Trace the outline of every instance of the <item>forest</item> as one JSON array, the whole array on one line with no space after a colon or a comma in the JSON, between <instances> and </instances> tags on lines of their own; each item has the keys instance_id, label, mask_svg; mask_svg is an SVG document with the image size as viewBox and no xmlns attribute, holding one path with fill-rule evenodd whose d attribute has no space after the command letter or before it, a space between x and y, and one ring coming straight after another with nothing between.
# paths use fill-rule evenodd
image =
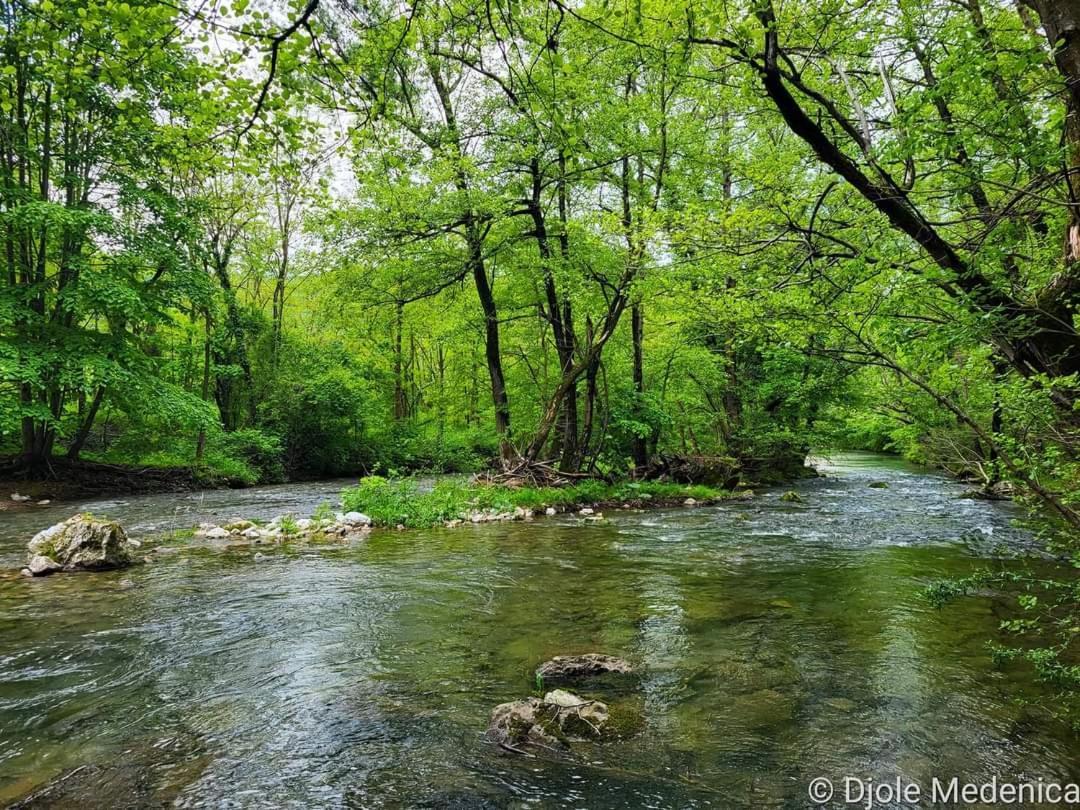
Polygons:
<instances>
[{"instance_id":1,"label":"forest","mask_svg":"<svg viewBox=\"0 0 1080 810\"><path fill-rule=\"evenodd\" d=\"M5 2L0 114L5 273L0 309L0 436L11 470L45 471L64 460L194 469L207 481L242 483L373 471L470 470L526 460L577 473L624 475L663 455L715 456L780 469L816 446L886 449L992 486L1005 481L1076 527L1076 412L1080 346L1072 314L1079 274L1080 8L1074 3L988 0L586 4L440 1L411 4L88 2Z\"/></svg>"}]
</instances>

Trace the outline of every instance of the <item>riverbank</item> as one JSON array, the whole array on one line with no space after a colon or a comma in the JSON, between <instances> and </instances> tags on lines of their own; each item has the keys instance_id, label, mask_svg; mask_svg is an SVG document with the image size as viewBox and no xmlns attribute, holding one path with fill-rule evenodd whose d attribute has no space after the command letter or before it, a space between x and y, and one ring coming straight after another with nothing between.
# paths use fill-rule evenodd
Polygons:
<instances>
[{"instance_id":1,"label":"riverbank","mask_svg":"<svg viewBox=\"0 0 1080 810\"><path fill-rule=\"evenodd\" d=\"M251 487L252 482L227 477L193 467L162 467L112 464L85 460L74 461L61 457L51 459L46 472L31 472L22 467L19 459L10 457L0 461L0 510L16 508L22 501L10 499L11 494L22 495L33 500L68 500L105 495L132 495L191 491L203 489Z\"/></svg>"},{"instance_id":2,"label":"riverbank","mask_svg":"<svg viewBox=\"0 0 1080 810\"><path fill-rule=\"evenodd\" d=\"M231 477L213 469L190 466L167 467L119 464L88 460L72 461L63 457L51 458L47 472L28 472L19 457L0 457L0 512L30 509L39 501L66 502L99 497L117 497L251 488L258 486L296 485L335 479L303 476L281 481L256 482L245 478ZM689 497L707 499L720 490L709 486L695 494L678 490L662 490L670 476L660 475L643 481L611 484L599 479L587 479L564 487L522 488L522 494L508 501L510 506L562 505L566 497L581 498L573 502L584 505L600 485L610 489L601 506L613 505L617 501L636 500L643 496L675 499ZM775 485L814 475L812 468L778 464L774 467L755 466L742 486ZM436 470L419 469L400 480L413 480L417 476L454 475ZM367 470L358 469L349 475L355 479L367 476ZM648 490L655 484L661 485L658 489ZM634 487L646 487L636 493Z\"/></svg>"}]
</instances>

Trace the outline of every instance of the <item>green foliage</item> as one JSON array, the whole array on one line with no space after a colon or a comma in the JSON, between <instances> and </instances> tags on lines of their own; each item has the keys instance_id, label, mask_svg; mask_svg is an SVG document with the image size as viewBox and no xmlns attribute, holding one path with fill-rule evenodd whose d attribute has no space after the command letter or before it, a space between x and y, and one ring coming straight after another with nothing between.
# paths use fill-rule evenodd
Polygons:
<instances>
[{"instance_id":1,"label":"green foliage","mask_svg":"<svg viewBox=\"0 0 1080 810\"><path fill-rule=\"evenodd\" d=\"M245 428L222 435L221 450L224 455L242 462L254 472L257 480L264 482L279 482L285 480L285 470L283 464L283 450L280 438L254 428Z\"/></svg>"},{"instance_id":2,"label":"green foliage","mask_svg":"<svg viewBox=\"0 0 1080 810\"><path fill-rule=\"evenodd\" d=\"M1065 695L1048 708L1080 728L1080 662L1074 645L1080 636L1080 584L1074 578L1064 579L1037 574L1029 570L984 570L963 578L936 581L927 586L925 594L932 604L940 609L955 600L973 593L990 590L1012 597L1016 601L1012 614L1000 620L999 629L1008 642L988 640L987 647L995 664L1002 667L1012 663L1026 663L1040 680L1066 690Z\"/></svg>"},{"instance_id":3,"label":"green foliage","mask_svg":"<svg viewBox=\"0 0 1080 810\"><path fill-rule=\"evenodd\" d=\"M321 501L311 515L312 520L319 524L323 524L332 521L335 515L335 511L332 505L326 501Z\"/></svg>"},{"instance_id":4,"label":"green foliage","mask_svg":"<svg viewBox=\"0 0 1080 810\"><path fill-rule=\"evenodd\" d=\"M432 527L448 521L468 519L472 512L508 513L517 508L535 510L547 507L564 508L588 505L619 505L626 502L659 504L680 503L688 497L704 502L724 497L726 493L709 487L658 482L628 482L613 484L593 479L558 487L509 487L469 483L463 480L439 480L431 488L422 488L415 479L389 479L378 476L366 476L356 487L343 492L342 501L346 509L360 511L368 515L376 526Z\"/></svg>"}]
</instances>

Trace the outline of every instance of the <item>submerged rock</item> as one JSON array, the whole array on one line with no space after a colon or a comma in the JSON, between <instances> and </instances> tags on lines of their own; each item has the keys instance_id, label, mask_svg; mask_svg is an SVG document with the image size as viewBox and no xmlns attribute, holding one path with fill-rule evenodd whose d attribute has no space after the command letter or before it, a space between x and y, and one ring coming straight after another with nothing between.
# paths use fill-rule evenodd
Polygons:
<instances>
[{"instance_id":1,"label":"submerged rock","mask_svg":"<svg viewBox=\"0 0 1080 810\"><path fill-rule=\"evenodd\" d=\"M28 565L21 572L26 576L42 576L62 570L63 566L54 560L42 555L32 555L29 560Z\"/></svg>"},{"instance_id":2,"label":"submerged rock","mask_svg":"<svg viewBox=\"0 0 1080 810\"><path fill-rule=\"evenodd\" d=\"M536 669L536 676L544 681L553 683L576 680L586 678L613 675L629 675L633 673L633 668L626 660L605 654L591 653L582 655L564 656L557 656L542 664Z\"/></svg>"},{"instance_id":3,"label":"submerged rock","mask_svg":"<svg viewBox=\"0 0 1080 810\"><path fill-rule=\"evenodd\" d=\"M889 489L889 484L884 481L875 481L868 484L868 488L879 489Z\"/></svg>"},{"instance_id":4,"label":"submerged rock","mask_svg":"<svg viewBox=\"0 0 1080 810\"><path fill-rule=\"evenodd\" d=\"M787 491L780 496L780 502L802 503L803 499L797 492L791 491Z\"/></svg>"},{"instance_id":5,"label":"submerged rock","mask_svg":"<svg viewBox=\"0 0 1080 810\"><path fill-rule=\"evenodd\" d=\"M505 745L514 746L529 743L537 743L547 745L557 745L563 743L555 731L557 727L552 721L551 712L545 712L544 704L539 698L532 697L501 704L493 708L486 736L489 740Z\"/></svg>"},{"instance_id":6,"label":"submerged rock","mask_svg":"<svg viewBox=\"0 0 1080 810\"><path fill-rule=\"evenodd\" d=\"M600 701L585 699L564 690L554 690L545 694L544 705L557 707L556 719L563 734L571 740L578 739L582 740L599 739L607 728L609 717L608 706Z\"/></svg>"},{"instance_id":7,"label":"submerged rock","mask_svg":"<svg viewBox=\"0 0 1080 810\"><path fill-rule=\"evenodd\" d=\"M509 747L533 744L548 747L567 747L569 742L601 739L608 732L609 714L607 705L599 701L583 698L563 690L553 690L541 698L533 697L501 704L493 709L486 737L490 740Z\"/></svg>"},{"instance_id":8,"label":"submerged rock","mask_svg":"<svg viewBox=\"0 0 1080 810\"><path fill-rule=\"evenodd\" d=\"M28 545L28 566L23 570L33 576L41 576L60 571L101 570L120 568L131 564L131 544L121 526L114 522L98 520L88 515L77 515L37 534Z\"/></svg>"}]
</instances>

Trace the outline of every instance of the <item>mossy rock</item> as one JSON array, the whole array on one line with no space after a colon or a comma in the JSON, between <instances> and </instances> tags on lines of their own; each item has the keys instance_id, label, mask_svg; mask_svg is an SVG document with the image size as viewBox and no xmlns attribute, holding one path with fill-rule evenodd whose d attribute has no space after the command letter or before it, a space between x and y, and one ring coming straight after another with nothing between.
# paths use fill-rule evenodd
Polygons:
<instances>
[{"instance_id":1,"label":"mossy rock","mask_svg":"<svg viewBox=\"0 0 1080 810\"><path fill-rule=\"evenodd\" d=\"M40 532L28 544L29 573L36 576L61 571L98 571L125 567L132 563L131 549L136 545L129 542L123 529L118 523L97 519L88 514L80 514Z\"/></svg>"},{"instance_id":2,"label":"mossy rock","mask_svg":"<svg viewBox=\"0 0 1080 810\"><path fill-rule=\"evenodd\" d=\"M868 484L868 488L877 489L889 489L889 483L882 481L876 481Z\"/></svg>"},{"instance_id":3,"label":"mossy rock","mask_svg":"<svg viewBox=\"0 0 1080 810\"><path fill-rule=\"evenodd\" d=\"M803 503L804 499L796 492L792 491L787 491L780 496L780 501L787 503Z\"/></svg>"},{"instance_id":4,"label":"mossy rock","mask_svg":"<svg viewBox=\"0 0 1080 810\"><path fill-rule=\"evenodd\" d=\"M608 705L608 721L605 731L605 736L615 739L626 739L641 733L645 727L645 718L640 706L633 701L622 700Z\"/></svg>"},{"instance_id":5,"label":"mossy rock","mask_svg":"<svg viewBox=\"0 0 1080 810\"><path fill-rule=\"evenodd\" d=\"M796 701L792 697L772 688L765 688L757 691L737 696L733 704L737 715L746 727L759 729L772 727L790 722L793 718L797 707Z\"/></svg>"}]
</instances>

